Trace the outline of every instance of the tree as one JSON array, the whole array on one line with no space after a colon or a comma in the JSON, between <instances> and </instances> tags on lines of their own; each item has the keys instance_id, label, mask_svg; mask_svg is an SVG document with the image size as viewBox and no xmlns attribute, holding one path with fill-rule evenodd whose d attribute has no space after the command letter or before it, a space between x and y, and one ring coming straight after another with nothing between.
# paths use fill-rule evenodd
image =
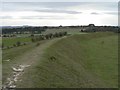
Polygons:
<instances>
[{"instance_id":1,"label":"tree","mask_svg":"<svg viewBox=\"0 0 120 90\"><path fill-rule=\"evenodd\" d=\"M81 31L82 32L84 32L83 28Z\"/></svg>"},{"instance_id":2,"label":"tree","mask_svg":"<svg viewBox=\"0 0 120 90\"><path fill-rule=\"evenodd\" d=\"M34 34L31 34L31 37L34 37Z\"/></svg>"}]
</instances>

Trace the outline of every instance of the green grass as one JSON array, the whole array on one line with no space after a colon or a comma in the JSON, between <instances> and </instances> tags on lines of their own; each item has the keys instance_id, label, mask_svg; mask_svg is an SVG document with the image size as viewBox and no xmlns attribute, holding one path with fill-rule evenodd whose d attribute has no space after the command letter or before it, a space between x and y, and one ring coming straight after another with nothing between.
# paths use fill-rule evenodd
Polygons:
<instances>
[{"instance_id":1,"label":"green grass","mask_svg":"<svg viewBox=\"0 0 120 90\"><path fill-rule=\"evenodd\" d=\"M50 47L46 49L46 53L43 56L42 60L39 61L37 66L32 67L26 72L25 73L23 77L23 81L18 84L18 87L26 87L37 88L41 87L46 88L56 88L69 87L74 88L72 87L81 88L107 88L113 88L118 87L118 38L117 34L111 33L90 33L92 34L73 35L63 39L50 46ZM51 57L54 56L56 60L51 60L50 57Z\"/></svg>"},{"instance_id":2,"label":"green grass","mask_svg":"<svg viewBox=\"0 0 120 90\"><path fill-rule=\"evenodd\" d=\"M17 37L27 37L31 36L31 34L16 34ZM40 35L42 34L33 34L36 36Z\"/></svg>"},{"instance_id":3,"label":"green grass","mask_svg":"<svg viewBox=\"0 0 120 90\"><path fill-rule=\"evenodd\" d=\"M8 49L2 51L2 59L3 63L2 61L3 65L2 63L3 67L2 66L3 73L2 71L3 76L2 79L3 77L2 82L4 83L6 79L10 74L10 72L12 72L11 66L14 66L15 64L21 62L16 60L18 59L16 58L20 58L18 57L24 55L24 53L28 52L34 48L36 46L34 44L30 44L28 45L22 46L14 48ZM3 60L7 60L10 59L10 62L7 62Z\"/></svg>"},{"instance_id":4,"label":"green grass","mask_svg":"<svg viewBox=\"0 0 120 90\"><path fill-rule=\"evenodd\" d=\"M31 43L26 45L13 48L2 50L2 66L3 64L2 69L3 70L2 73L3 77L2 75L2 80L3 84L4 84L8 76L9 77L12 73L10 72L13 72L11 67L14 66L18 65L23 62L25 61L19 60L18 59L22 57L20 56L22 56L26 53L28 53L32 51L32 50L36 48L36 44L38 43ZM47 40L45 40L43 41L38 42L41 44L47 42ZM10 61L9 62L5 60L7 60L10 59Z\"/></svg>"},{"instance_id":5,"label":"green grass","mask_svg":"<svg viewBox=\"0 0 120 90\"><path fill-rule=\"evenodd\" d=\"M30 45L20 46L15 48L7 49L2 51L2 60L6 60L10 58L11 59L13 59L23 54L27 51L30 51L28 50L34 48L34 45L33 47L34 44L28 44Z\"/></svg>"},{"instance_id":6,"label":"green grass","mask_svg":"<svg viewBox=\"0 0 120 90\"><path fill-rule=\"evenodd\" d=\"M31 38L29 37L15 37L11 38L2 38L2 42L4 45L5 46L14 46L12 45L17 43L16 42L20 41L21 43L26 42L30 42L31 40Z\"/></svg>"},{"instance_id":7,"label":"green grass","mask_svg":"<svg viewBox=\"0 0 120 90\"><path fill-rule=\"evenodd\" d=\"M110 36L105 38L103 37L90 40L83 45L84 51L85 51L84 56L86 57L82 58L84 59L83 63L84 61L84 67L88 69L94 73L98 76L103 80L104 80L105 83L111 86L112 86L116 85L117 87L118 73L118 37L116 36ZM104 42L104 43L101 42L105 41ZM85 55L86 53L86 56Z\"/></svg>"}]
</instances>

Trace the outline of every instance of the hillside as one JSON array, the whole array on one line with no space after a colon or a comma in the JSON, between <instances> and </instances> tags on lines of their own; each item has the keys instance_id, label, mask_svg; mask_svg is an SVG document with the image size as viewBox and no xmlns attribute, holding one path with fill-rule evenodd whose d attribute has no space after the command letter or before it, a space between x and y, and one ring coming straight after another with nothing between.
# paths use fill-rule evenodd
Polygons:
<instances>
[{"instance_id":1,"label":"hillside","mask_svg":"<svg viewBox=\"0 0 120 90\"><path fill-rule=\"evenodd\" d=\"M39 60L37 64L32 67L29 68L24 74L22 78L22 81L18 83L17 87L34 88L32 87L37 88L43 87L48 88L56 87L54 88L66 87L64 88L69 87L74 88L72 87L85 88L96 88L108 87L110 88L117 87L118 83L117 84L118 78L118 39L117 34L111 33L93 33L89 34L84 34L68 36L67 38L64 38L55 43L51 45L46 49L42 59Z\"/></svg>"}]
</instances>

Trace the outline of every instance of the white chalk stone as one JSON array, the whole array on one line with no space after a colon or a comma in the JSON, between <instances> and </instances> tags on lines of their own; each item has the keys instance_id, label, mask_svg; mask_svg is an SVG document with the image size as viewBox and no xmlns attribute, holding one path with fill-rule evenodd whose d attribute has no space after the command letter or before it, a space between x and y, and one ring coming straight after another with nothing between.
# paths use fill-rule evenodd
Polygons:
<instances>
[{"instance_id":1,"label":"white chalk stone","mask_svg":"<svg viewBox=\"0 0 120 90\"><path fill-rule=\"evenodd\" d=\"M22 72L24 70L19 68L17 69L13 67L12 68L13 70L17 72Z\"/></svg>"}]
</instances>

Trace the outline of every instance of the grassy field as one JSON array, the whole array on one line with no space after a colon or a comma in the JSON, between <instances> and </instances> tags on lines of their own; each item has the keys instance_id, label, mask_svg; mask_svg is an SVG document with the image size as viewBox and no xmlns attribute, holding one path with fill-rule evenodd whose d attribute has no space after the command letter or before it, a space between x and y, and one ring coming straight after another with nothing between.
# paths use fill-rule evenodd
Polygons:
<instances>
[{"instance_id":1,"label":"grassy field","mask_svg":"<svg viewBox=\"0 0 120 90\"><path fill-rule=\"evenodd\" d=\"M14 37L12 38L2 38L2 42L6 48L6 46L14 46L12 45L17 43L15 42L19 42L18 41L22 43L23 42L31 42L31 38L29 37Z\"/></svg>"},{"instance_id":2,"label":"grassy field","mask_svg":"<svg viewBox=\"0 0 120 90\"><path fill-rule=\"evenodd\" d=\"M44 32L42 32L42 34L46 34L59 32L65 32L65 31L69 34L85 34L79 31L82 29L76 28L61 28L59 29L48 29Z\"/></svg>"},{"instance_id":3,"label":"grassy field","mask_svg":"<svg viewBox=\"0 0 120 90\"><path fill-rule=\"evenodd\" d=\"M46 49L46 52L36 66L32 67L29 68L27 72L26 71L23 77L22 76L23 80L19 83L18 82L18 87L24 87L39 88L37 87L52 88L71 87L71 88L75 87L82 88L103 88L101 87L109 88L113 88L118 87L118 38L117 34L111 33L92 33L90 34L80 34L69 36L57 42Z\"/></svg>"}]
</instances>

